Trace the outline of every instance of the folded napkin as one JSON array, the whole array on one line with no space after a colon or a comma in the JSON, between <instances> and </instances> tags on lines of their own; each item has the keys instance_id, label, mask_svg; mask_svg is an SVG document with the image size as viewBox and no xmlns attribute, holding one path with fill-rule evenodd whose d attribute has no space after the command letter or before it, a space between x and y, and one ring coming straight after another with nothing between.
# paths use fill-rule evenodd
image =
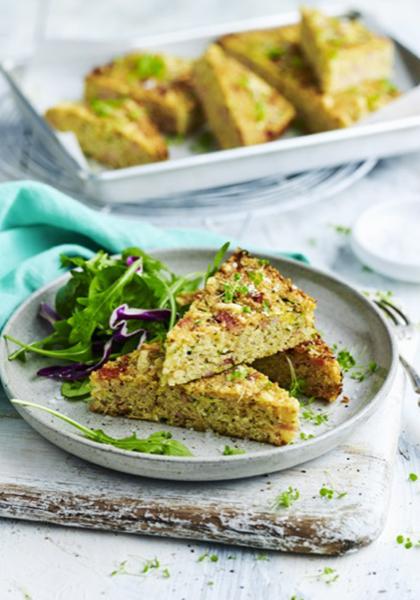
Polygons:
<instances>
[{"instance_id":1,"label":"folded napkin","mask_svg":"<svg viewBox=\"0 0 420 600\"><path fill-rule=\"evenodd\" d=\"M0 330L14 310L27 296L63 273L59 259L61 254L78 255L88 258L100 248L112 253L117 253L127 246L138 246L145 250L179 247L218 247L226 241L226 237L208 231L192 229L161 229L140 220L123 218L94 211L79 202L49 186L31 181L23 181L0 184L0 247L2 258L0 262ZM298 253L286 253L284 255L305 262L305 257Z\"/></svg>"}]
</instances>

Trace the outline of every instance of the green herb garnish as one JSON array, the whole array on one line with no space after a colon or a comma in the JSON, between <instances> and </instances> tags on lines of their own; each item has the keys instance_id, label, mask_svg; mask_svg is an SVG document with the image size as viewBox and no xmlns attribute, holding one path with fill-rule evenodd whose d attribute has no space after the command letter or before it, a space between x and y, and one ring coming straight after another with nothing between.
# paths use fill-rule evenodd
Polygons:
<instances>
[{"instance_id":1,"label":"green herb garnish","mask_svg":"<svg viewBox=\"0 0 420 600\"><path fill-rule=\"evenodd\" d=\"M270 312L270 305L268 301L267 300L263 300L262 305L264 315L265 314L269 314Z\"/></svg>"},{"instance_id":2,"label":"green herb garnish","mask_svg":"<svg viewBox=\"0 0 420 600\"><path fill-rule=\"evenodd\" d=\"M216 147L216 141L214 137L211 132L205 131L198 136L191 144L190 147L191 151L198 153L203 153L213 151Z\"/></svg>"},{"instance_id":3,"label":"green herb garnish","mask_svg":"<svg viewBox=\"0 0 420 600\"><path fill-rule=\"evenodd\" d=\"M350 227L338 224L331 224L330 226L334 229L336 233L344 235L348 235L351 233L351 229Z\"/></svg>"},{"instance_id":4,"label":"green herb garnish","mask_svg":"<svg viewBox=\"0 0 420 600\"><path fill-rule=\"evenodd\" d=\"M277 509L282 508L288 508L294 504L299 498L300 494L297 488L292 488L292 486L289 486L288 489L279 494L274 500L273 504L273 508Z\"/></svg>"},{"instance_id":5,"label":"green herb garnish","mask_svg":"<svg viewBox=\"0 0 420 600\"><path fill-rule=\"evenodd\" d=\"M242 74L239 78L237 82L239 86L240 87L244 89L248 89L249 85L249 78L246 74Z\"/></svg>"},{"instance_id":6,"label":"green herb garnish","mask_svg":"<svg viewBox=\"0 0 420 600\"><path fill-rule=\"evenodd\" d=\"M319 580L322 581L327 584L330 584L338 580L339 576L334 568L329 567L325 567L318 577Z\"/></svg>"},{"instance_id":7,"label":"green herb garnish","mask_svg":"<svg viewBox=\"0 0 420 600\"><path fill-rule=\"evenodd\" d=\"M207 551L198 557L197 562L203 562L203 561L208 559L211 562L218 562L219 558L218 555L214 554L215 553L211 554Z\"/></svg>"},{"instance_id":8,"label":"green herb garnish","mask_svg":"<svg viewBox=\"0 0 420 600\"><path fill-rule=\"evenodd\" d=\"M328 420L328 414L326 413L318 413L309 408L305 408L302 412L302 417L304 420L312 422L314 425L319 426L326 423Z\"/></svg>"},{"instance_id":9,"label":"green herb garnish","mask_svg":"<svg viewBox=\"0 0 420 600\"><path fill-rule=\"evenodd\" d=\"M231 455L238 455L245 454L245 451L239 448L232 447L228 445L225 445L222 454L226 456Z\"/></svg>"},{"instance_id":10,"label":"green herb garnish","mask_svg":"<svg viewBox=\"0 0 420 600\"><path fill-rule=\"evenodd\" d=\"M315 437L314 434L308 434L304 432L300 432L300 439L306 441Z\"/></svg>"},{"instance_id":11,"label":"green herb garnish","mask_svg":"<svg viewBox=\"0 0 420 600\"><path fill-rule=\"evenodd\" d=\"M227 379L230 381L240 381L245 380L248 374L248 370L245 366L241 365L237 367L227 375Z\"/></svg>"},{"instance_id":12,"label":"green herb garnish","mask_svg":"<svg viewBox=\"0 0 420 600\"><path fill-rule=\"evenodd\" d=\"M356 365L356 361L349 351L347 349L343 349L337 353L337 360L341 368L344 372L347 372Z\"/></svg>"},{"instance_id":13,"label":"green herb garnish","mask_svg":"<svg viewBox=\"0 0 420 600\"><path fill-rule=\"evenodd\" d=\"M396 538L396 542L401 545L403 545L405 549L410 549L414 547L420 547L420 540L416 541L418 542L413 542L410 537L399 534Z\"/></svg>"},{"instance_id":14,"label":"green herb garnish","mask_svg":"<svg viewBox=\"0 0 420 600\"><path fill-rule=\"evenodd\" d=\"M418 480L418 475L416 473L412 472L411 472L408 477L410 481L415 482Z\"/></svg>"},{"instance_id":15,"label":"green herb garnish","mask_svg":"<svg viewBox=\"0 0 420 600\"><path fill-rule=\"evenodd\" d=\"M398 88L394 83L387 79L384 79L380 81L380 82L384 92L392 94L398 92Z\"/></svg>"},{"instance_id":16,"label":"green herb garnish","mask_svg":"<svg viewBox=\"0 0 420 600\"><path fill-rule=\"evenodd\" d=\"M319 491L319 495L323 498L327 499L328 500L336 499L340 499L346 496L348 492L338 492L331 488L326 487L325 483L323 485Z\"/></svg>"},{"instance_id":17,"label":"green herb garnish","mask_svg":"<svg viewBox=\"0 0 420 600\"><path fill-rule=\"evenodd\" d=\"M362 365L357 368L351 373L350 377L355 380L359 382L363 381L378 370L378 366L376 362L372 361L364 366Z\"/></svg>"},{"instance_id":18,"label":"green herb garnish","mask_svg":"<svg viewBox=\"0 0 420 600\"><path fill-rule=\"evenodd\" d=\"M144 574L148 572L152 569L158 569L160 566L160 561L155 557L154 559L146 560L146 561L142 570L143 575Z\"/></svg>"},{"instance_id":19,"label":"green herb garnish","mask_svg":"<svg viewBox=\"0 0 420 600\"><path fill-rule=\"evenodd\" d=\"M337 360L343 372L350 372L351 379L362 382L377 371L379 367L375 361L370 361L366 364L358 364L348 349L343 349L337 352ZM333 347L336 352L337 346L335 344Z\"/></svg>"},{"instance_id":20,"label":"green herb garnish","mask_svg":"<svg viewBox=\"0 0 420 600\"><path fill-rule=\"evenodd\" d=\"M255 120L258 122L263 121L266 117L266 103L260 100L255 101Z\"/></svg>"},{"instance_id":21,"label":"green herb garnish","mask_svg":"<svg viewBox=\"0 0 420 600\"><path fill-rule=\"evenodd\" d=\"M120 107L125 99L120 98L116 99L105 99L95 98L90 101L90 107L94 113L98 116L103 117L107 117L113 115L116 109Z\"/></svg>"},{"instance_id":22,"label":"green herb garnish","mask_svg":"<svg viewBox=\"0 0 420 600\"><path fill-rule=\"evenodd\" d=\"M163 59L158 55L148 54L144 54L138 58L136 66L136 73L140 79L144 80L150 78L161 79L165 76L166 72L166 65Z\"/></svg>"},{"instance_id":23,"label":"green herb garnish","mask_svg":"<svg viewBox=\"0 0 420 600\"><path fill-rule=\"evenodd\" d=\"M286 48L277 47L273 47L269 49L268 49L266 53L266 56L271 60L277 60L283 56L284 56L286 52Z\"/></svg>"},{"instance_id":24,"label":"green herb garnish","mask_svg":"<svg viewBox=\"0 0 420 600\"><path fill-rule=\"evenodd\" d=\"M269 556L265 553L259 553L255 555L255 560L260 561L268 561L270 560Z\"/></svg>"},{"instance_id":25,"label":"green herb garnish","mask_svg":"<svg viewBox=\"0 0 420 600\"><path fill-rule=\"evenodd\" d=\"M127 560L123 561L122 561L115 570L113 570L110 574L111 577L118 576L116 575L128 574L127 569L126 571Z\"/></svg>"},{"instance_id":26,"label":"green herb garnish","mask_svg":"<svg viewBox=\"0 0 420 600\"><path fill-rule=\"evenodd\" d=\"M102 429L91 429L60 413L54 410L35 403L12 399L11 402L18 405L38 409L48 413L58 418L79 430L86 438L98 443L103 444L110 445L123 450L143 453L176 456L193 456L187 447L177 440L172 439L172 433L163 431L153 433L148 438L144 439L137 438L135 432L130 436L123 438L115 438L107 434Z\"/></svg>"},{"instance_id":27,"label":"green herb garnish","mask_svg":"<svg viewBox=\"0 0 420 600\"><path fill-rule=\"evenodd\" d=\"M238 296L244 294L244 295L249 293L248 287L242 283L241 276L239 273L235 273L232 283L225 283L223 289L223 302L227 303L231 303L235 301Z\"/></svg>"},{"instance_id":28,"label":"green herb garnish","mask_svg":"<svg viewBox=\"0 0 420 600\"><path fill-rule=\"evenodd\" d=\"M298 378L295 371L294 366L290 358L286 355L285 355L290 371L290 377L291 381L290 385L289 390L290 395L297 397L302 394L305 386L305 380L302 378Z\"/></svg>"},{"instance_id":29,"label":"green herb garnish","mask_svg":"<svg viewBox=\"0 0 420 600\"><path fill-rule=\"evenodd\" d=\"M300 69L304 67L304 62L302 57L298 55L295 55L290 57L290 62L291 66L296 67L294 68Z\"/></svg>"},{"instance_id":30,"label":"green herb garnish","mask_svg":"<svg viewBox=\"0 0 420 600\"><path fill-rule=\"evenodd\" d=\"M185 141L185 136L181 134L176 134L172 135L167 135L166 138L168 145L179 146L177 145L182 145Z\"/></svg>"},{"instance_id":31,"label":"green herb garnish","mask_svg":"<svg viewBox=\"0 0 420 600\"><path fill-rule=\"evenodd\" d=\"M257 286L263 281L264 277L263 273L260 271L247 271L247 274L250 279L254 284L256 286Z\"/></svg>"}]
</instances>

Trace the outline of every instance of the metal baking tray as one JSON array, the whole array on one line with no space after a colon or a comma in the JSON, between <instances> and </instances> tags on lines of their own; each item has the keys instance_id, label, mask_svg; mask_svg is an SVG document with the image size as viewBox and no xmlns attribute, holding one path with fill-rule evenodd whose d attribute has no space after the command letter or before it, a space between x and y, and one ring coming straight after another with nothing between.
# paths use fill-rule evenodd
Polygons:
<instances>
[{"instance_id":1,"label":"metal baking tray","mask_svg":"<svg viewBox=\"0 0 420 600\"><path fill-rule=\"evenodd\" d=\"M81 98L84 75L92 68L109 60L117 55L136 48L167 52L186 57L195 57L201 54L209 43L226 33L275 27L294 23L300 18L297 12L202 28L191 31L135 39L94 42L79 40L75 41L51 40L43 44L22 70L9 61L3 61L0 67L9 84L21 114L64 168L81 183L86 196L102 204L114 205L140 202L157 198L254 180L275 174L288 174L368 159L395 155L420 149L420 86L420 57L400 41L383 31L373 18L361 11L327 11L335 15L360 18L370 29L389 36L394 40L396 52L395 82L404 93L402 97L364 121L350 128L309 135L289 135L278 140L258 145L191 155L186 148L174 148L168 161L146 165L115 170L103 170L77 158L77 154L71 154L41 116L47 108L63 100Z\"/></svg>"}]
</instances>

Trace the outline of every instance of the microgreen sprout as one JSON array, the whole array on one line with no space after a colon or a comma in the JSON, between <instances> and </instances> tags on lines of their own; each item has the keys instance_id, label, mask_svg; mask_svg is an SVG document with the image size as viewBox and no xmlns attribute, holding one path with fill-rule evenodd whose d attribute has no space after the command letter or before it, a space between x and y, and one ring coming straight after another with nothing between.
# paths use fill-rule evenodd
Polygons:
<instances>
[{"instance_id":1,"label":"microgreen sprout","mask_svg":"<svg viewBox=\"0 0 420 600\"><path fill-rule=\"evenodd\" d=\"M273 506L274 509L287 508L291 507L299 498L300 494L298 489L290 486L286 490L282 492L274 499Z\"/></svg>"},{"instance_id":2,"label":"microgreen sprout","mask_svg":"<svg viewBox=\"0 0 420 600\"><path fill-rule=\"evenodd\" d=\"M234 455L238 455L245 454L245 451L239 448L232 447L228 445L225 445L222 454L225 456Z\"/></svg>"},{"instance_id":3,"label":"microgreen sprout","mask_svg":"<svg viewBox=\"0 0 420 600\"><path fill-rule=\"evenodd\" d=\"M329 585L333 583L338 580L339 576L339 575L334 568L330 567L325 567L319 575L318 580L323 582Z\"/></svg>"},{"instance_id":4,"label":"microgreen sprout","mask_svg":"<svg viewBox=\"0 0 420 600\"><path fill-rule=\"evenodd\" d=\"M347 492L338 492L335 490L326 486L326 484L323 484L319 491L319 495L323 498L327 499L328 500L336 499L340 499L346 496L347 496Z\"/></svg>"},{"instance_id":5,"label":"microgreen sprout","mask_svg":"<svg viewBox=\"0 0 420 600\"><path fill-rule=\"evenodd\" d=\"M408 549L420 547L420 539L414 542L412 540L410 537L399 534L396 538L396 540L397 544L401 545L406 549Z\"/></svg>"}]
</instances>

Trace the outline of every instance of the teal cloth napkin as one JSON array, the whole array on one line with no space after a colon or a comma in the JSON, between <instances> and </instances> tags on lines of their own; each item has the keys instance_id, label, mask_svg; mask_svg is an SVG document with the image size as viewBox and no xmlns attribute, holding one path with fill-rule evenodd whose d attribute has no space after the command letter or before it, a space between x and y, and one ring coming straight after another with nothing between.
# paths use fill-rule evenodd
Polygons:
<instances>
[{"instance_id":1,"label":"teal cloth napkin","mask_svg":"<svg viewBox=\"0 0 420 600\"><path fill-rule=\"evenodd\" d=\"M216 247L227 241L225 237L209 231L193 229L161 229L143 221L118 217L94 211L79 202L49 186L31 181L21 181L0 184L0 330L17 306L29 295L63 273L59 259L61 254L79 255L88 258L100 248L116 254L128 246L138 246L146 250L175 247ZM288 257L305 261L305 257L298 253L284 253Z\"/></svg>"}]
</instances>

